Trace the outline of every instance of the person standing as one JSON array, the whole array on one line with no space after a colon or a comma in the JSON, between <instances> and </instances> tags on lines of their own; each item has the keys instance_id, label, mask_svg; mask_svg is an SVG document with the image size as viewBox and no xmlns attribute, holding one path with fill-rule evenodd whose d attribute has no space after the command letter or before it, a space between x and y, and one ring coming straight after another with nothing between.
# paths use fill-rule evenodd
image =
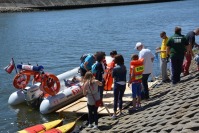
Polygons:
<instances>
[{"instance_id":1,"label":"person standing","mask_svg":"<svg viewBox=\"0 0 199 133\"><path fill-rule=\"evenodd\" d=\"M105 53L103 52L97 52L96 57L96 64L93 65L96 65L95 68L96 73L93 75L95 75L95 79L99 80L100 82L104 83L103 74L104 74L104 70L105 70L103 66L104 62L103 62L105 57ZM104 85L102 86L98 86L98 90L100 93L100 99L103 99L103 95Z\"/></svg>"},{"instance_id":2,"label":"person standing","mask_svg":"<svg viewBox=\"0 0 199 133\"><path fill-rule=\"evenodd\" d=\"M95 79L95 78L91 72L89 70L85 75L83 79L83 95L87 97L88 116L89 123L88 128L91 128L93 126L94 129L97 129L98 127L98 108L99 107L95 106L96 101L100 99L100 94L98 90L98 86L102 86L102 82L99 81ZM94 121L94 124L95 122L94 126L92 125Z\"/></svg>"},{"instance_id":3,"label":"person standing","mask_svg":"<svg viewBox=\"0 0 199 133\"><path fill-rule=\"evenodd\" d=\"M199 47L199 43L198 45L195 41L195 36L198 36L199 34L199 28L197 28L193 31L191 31L187 33L186 38L189 44L190 53L188 50L185 55L185 60L183 64L183 70L184 76L188 75L189 73L189 68L191 63L192 57L194 57L193 51L192 50L194 46ZM199 69L199 63L198 65L198 71Z\"/></svg>"},{"instance_id":4,"label":"person standing","mask_svg":"<svg viewBox=\"0 0 199 133\"><path fill-rule=\"evenodd\" d=\"M149 76L152 72L154 57L154 56L151 51L152 50L146 49L145 49L143 44L141 42L137 42L135 48L136 49L139 51L139 59L143 58L144 60L144 70L142 78L142 82L144 90L144 96L142 96L142 99L146 99L146 100L150 98L149 96L148 81Z\"/></svg>"},{"instance_id":5,"label":"person standing","mask_svg":"<svg viewBox=\"0 0 199 133\"><path fill-rule=\"evenodd\" d=\"M115 64L114 59L116 55L117 55L117 51L115 50L114 50L110 52L110 55L113 59L113 60L109 65L110 70L112 70L115 66Z\"/></svg>"},{"instance_id":6,"label":"person standing","mask_svg":"<svg viewBox=\"0 0 199 133\"><path fill-rule=\"evenodd\" d=\"M156 53L160 53L160 65L162 77L162 83L166 83L171 81L170 80L167 73L167 65L168 59L166 53L166 47L167 47L166 45L168 41L168 38L165 31L163 31L160 33L160 37L162 38L162 43L161 47L160 47L156 49Z\"/></svg>"},{"instance_id":7,"label":"person standing","mask_svg":"<svg viewBox=\"0 0 199 133\"><path fill-rule=\"evenodd\" d=\"M112 75L114 79L114 92L113 90L114 94L114 113L112 117L114 120L116 117L117 108L118 106L118 101L119 103L119 115L122 114L122 110L123 100L122 100L126 87L126 76L127 72L126 67L124 64L124 59L122 55L118 54L119 55L116 55L114 60L115 64L117 64L113 69Z\"/></svg>"},{"instance_id":8,"label":"person standing","mask_svg":"<svg viewBox=\"0 0 199 133\"><path fill-rule=\"evenodd\" d=\"M168 57L170 57L171 61L172 80L172 84L174 85L180 81L180 76L182 69L183 62L184 58L184 54L186 51L186 46L188 46L188 42L185 36L181 34L181 27L175 27L175 31L174 35L170 37L167 43L167 52L166 52Z\"/></svg>"},{"instance_id":9,"label":"person standing","mask_svg":"<svg viewBox=\"0 0 199 133\"><path fill-rule=\"evenodd\" d=\"M132 55L130 65L130 71L128 85L129 88L131 83L132 92L133 102L133 107L132 111L135 110L136 110L136 103L138 108L141 106L140 100L141 102L141 90L142 74L144 70L144 63L143 65L144 59L139 59L138 55L137 54L133 54L135 55Z\"/></svg>"},{"instance_id":10,"label":"person standing","mask_svg":"<svg viewBox=\"0 0 199 133\"><path fill-rule=\"evenodd\" d=\"M117 54L117 51L114 50L110 52L110 55L113 60L109 63L107 65L107 69L105 70L104 79L105 83L104 88L104 90L108 91L112 90L113 79L112 75L112 71L115 66L115 64L114 59Z\"/></svg>"}]
</instances>

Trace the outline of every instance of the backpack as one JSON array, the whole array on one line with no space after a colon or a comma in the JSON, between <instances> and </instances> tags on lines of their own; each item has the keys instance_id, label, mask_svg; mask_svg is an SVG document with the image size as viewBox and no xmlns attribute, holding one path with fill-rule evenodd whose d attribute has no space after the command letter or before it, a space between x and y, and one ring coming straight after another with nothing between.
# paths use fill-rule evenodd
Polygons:
<instances>
[{"instance_id":1,"label":"backpack","mask_svg":"<svg viewBox=\"0 0 199 133\"><path fill-rule=\"evenodd\" d=\"M94 74L98 73L97 72L96 68L97 64L97 62L93 64L91 68L91 72Z\"/></svg>"},{"instance_id":2,"label":"backpack","mask_svg":"<svg viewBox=\"0 0 199 133\"><path fill-rule=\"evenodd\" d=\"M83 63L84 62L86 57L89 55L92 55L90 54L83 54L80 58L81 63Z\"/></svg>"}]
</instances>

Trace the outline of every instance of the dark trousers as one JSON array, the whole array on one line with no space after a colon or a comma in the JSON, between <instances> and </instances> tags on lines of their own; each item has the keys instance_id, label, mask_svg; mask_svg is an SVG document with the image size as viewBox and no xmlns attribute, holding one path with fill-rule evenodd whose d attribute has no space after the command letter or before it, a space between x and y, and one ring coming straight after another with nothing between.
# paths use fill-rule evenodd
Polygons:
<instances>
[{"instance_id":1,"label":"dark trousers","mask_svg":"<svg viewBox=\"0 0 199 133\"><path fill-rule=\"evenodd\" d=\"M175 57L175 56L171 58L171 63L172 77L172 83L175 84L180 81L180 76L182 69L183 62L184 58L183 56L181 57Z\"/></svg>"},{"instance_id":2,"label":"dark trousers","mask_svg":"<svg viewBox=\"0 0 199 133\"><path fill-rule=\"evenodd\" d=\"M103 96L104 86L98 86L98 90L100 93L100 99L103 99Z\"/></svg>"},{"instance_id":3,"label":"dark trousers","mask_svg":"<svg viewBox=\"0 0 199 133\"><path fill-rule=\"evenodd\" d=\"M98 125L98 112L97 111L98 109L99 108L94 105L88 105L87 103L88 110L88 114L89 124L93 124L91 123L95 122L95 125Z\"/></svg>"},{"instance_id":4,"label":"dark trousers","mask_svg":"<svg viewBox=\"0 0 199 133\"><path fill-rule=\"evenodd\" d=\"M143 92L142 90L141 98L144 99L148 99L149 97L148 83L148 80L150 73L148 74L143 74L142 77L143 75L142 79L142 83L144 90Z\"/></svg>"},{"instance_id":5,"label":"dark trousers","mask_svg":"<svg viewBox=\"0 0 199 133\"><path fill-rule=\"evenodd\" d=\"M119 108L121 111L122 107L123 101L122 99L126 88L126 85L122 85L115 83L114 84L114 110L116 113L118 105L118 100L119 102Z\"/></svg>"}]
</instances>

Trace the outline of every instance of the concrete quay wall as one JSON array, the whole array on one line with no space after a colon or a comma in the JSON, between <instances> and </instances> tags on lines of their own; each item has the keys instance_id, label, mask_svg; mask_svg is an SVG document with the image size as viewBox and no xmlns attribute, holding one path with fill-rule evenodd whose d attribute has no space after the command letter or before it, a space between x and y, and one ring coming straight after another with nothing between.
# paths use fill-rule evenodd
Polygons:
<instances>
[{"instance_id":1,"label":"concrete quay wall","mask_svg":"<svg viewBox=\"0 0 199 133\"><path fill-rule=\"evenodd\" d=\"M54 9L62 9L79 8L91 7L104 6L120 5L137 4L151 3L160 2L164 2L175 1L173 0L0 0L0 11L7 10L7 11L12 10L24 10L43 9L49 9L47 10Z\"/></svg>"}]
</instances>

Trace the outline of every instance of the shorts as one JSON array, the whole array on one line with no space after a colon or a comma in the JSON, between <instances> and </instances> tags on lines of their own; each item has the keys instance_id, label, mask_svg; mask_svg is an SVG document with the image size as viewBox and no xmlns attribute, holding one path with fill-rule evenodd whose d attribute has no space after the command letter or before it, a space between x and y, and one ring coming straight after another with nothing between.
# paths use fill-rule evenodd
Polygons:
<instances>
[{"instance_id":1,"label":"shorts","mask_svg":"<svg viewBox=\"0 0 199 133\"><path fill-rule=\"evenodd\" d=\"M141 83L132 83L132 97L135 98L136 98L137 95L138 97L141 96Z\"/></svg>"},{"instance_id":2,"label":"shorts","mask_svg":"<svg viewBox=\"0 0 199 133\"><path fill-rule=\"evenodd\" d=\"M85 75L87 71L83 68L80 67L80 74L83 78L84 76Z\"/></svg>"}]
</instances>

